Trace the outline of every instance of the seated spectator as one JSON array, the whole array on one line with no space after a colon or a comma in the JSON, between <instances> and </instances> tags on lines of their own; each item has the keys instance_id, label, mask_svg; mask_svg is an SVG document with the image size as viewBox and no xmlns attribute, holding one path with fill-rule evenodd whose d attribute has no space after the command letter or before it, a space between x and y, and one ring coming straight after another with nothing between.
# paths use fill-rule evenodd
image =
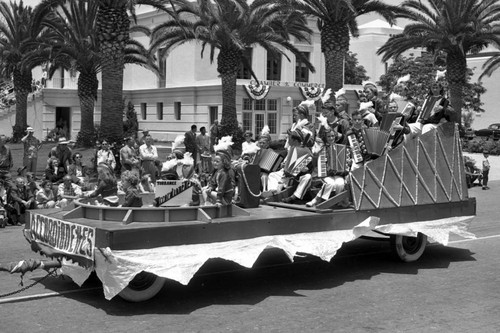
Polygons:
<instances>
[{"instance_id":1,"label":"seated spectator","mask_svg":"<svg viewBox=\"0 0 500 333\"><path fill-rule=\"evenodd\" d=\"M58 187L57 197L59 201L59 205L61 208L65 207L74 200L78 198L82 197L82 191L80 186L72 182L72 177L68 175L63 177L63 182Z\"/></svg>"},{"instance_id":2,"label":"seated spectator","mask_svg":"<svg viewBox=\"0 0 500 333\"><path fill-rule=\"evenodd\" d=\"M34 174L31 172L27 172L26 175L26 184L31 192L33 193L37 193L37 191L41 189L37 183L36 183Z\"/></svg>"},{"instance_id":3,"label":"seated spectator","mask_svg":"<svg viewBox=\"0 0 500 333\"><path fill-rule=\"evenodd\" d=\"M97 188L92 192L85 195L91 198L99 196L103 198L109 196L115 196L118 190L117 185L117 181L114 174L114 170L113 172L108 165L103 163L98 165L97 169L98 175L98 181Z\"/></svg>"},{"instance_id":4,"label":"seated spectator","mask_svg":"<svg viewBox=\"0 0 500 333\"><path fill-rule=\"evenodd\" d=\"M72 157L73 163L68 166L68 175L71 176L72 182L78 185L82 186L84 182L86 172L86 167L83 165L82 160L83 156L79 153L75 153Z\"/></svg>"},{"instance_id":5,"label":"seated spectator","mask_svg":"<svg viewBox=\"0 0 500 333\"><path fill-rule=\"evenodd\" d=\"M9 187L7 194L7 209L9 210L11 218L13 224L16 225L24 224L25 220L25 213L27 209L36 209L36 201L34 195L25 184L25 179L22 177L18 177L15 179L14 186Z\"/></svg>"},{"instance_id":6,"label":"seated spectator","mask_svg":"<svg viewBox=\"0 0 500 333\"><path fill-rule=\"evenodd\" d=\"M42 188L37 191L36 196L37 208L39 209L52 208L56 207L56 203L53 189L53 185L50 181L46 180L45 180L41 183L41 187Z\"/></svg>"},{"instance_id":7,"label":"seated spectator","mask_svg":"<svg viewBox=\"0 0 500 333\"><path fill-rule=\"evenodd\" d=\"M127 170L122 173L121 177L122 183L122 187L125 193L125 201L122 207L142 207L143 203L142 198L138 189L139 179L136 173L131 171Z\"/></svg>"},{"instance_id":8,"label":"seated spectator","mask_svg":"<svg viewBox=\"0 0 500 333\"><path fill-rule=\"evenodd\" d=\"M55 185L56 185L60 184L63 180L63 178L66 174L64 167L61 166L58 159L54 157L53 157L49 159L49 161L48 166L45 171L45 179L50 181Z\"/></svg>"}]
</instances>

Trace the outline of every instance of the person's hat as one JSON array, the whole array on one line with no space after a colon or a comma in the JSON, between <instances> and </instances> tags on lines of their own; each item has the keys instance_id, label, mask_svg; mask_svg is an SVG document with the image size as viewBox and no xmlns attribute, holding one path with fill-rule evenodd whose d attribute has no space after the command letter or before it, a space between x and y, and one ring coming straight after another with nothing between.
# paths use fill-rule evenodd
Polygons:
<instances>
[{"instance_id":1,"label":"person's hat","mask_svg":"<svg viewBox=\"0 0 500 333\"><path fill-rule=\"evenodd\" d=\"M489 151L487 150L483 150L483 154L489 154Z\"/></svg>"},{"instance_id":2,"label":"person's hat","mask_svg":"<svg viewBox=\"0 0 500 333\"><path fill-rule=\"evenodd\" d=\"M230 153L226 150L222 149L224 150L218 150L216 153L216 155L220 156L222 159L227 161L230 162L232 158Z\"/></svg>"},{"instance_id":3,"label":"person's hat","mask_svg":"<svg viewBox=\"0 0 500 333\"><path fill-rule=\"evenodd\" d=\"M147 129L143 129L142 132L145 133L149 133L149 130Z\"/></svg>"},{"instance_id":4,"label":"person's hat","mask_svg":"<svg viewBox=\"0 0 500 333\"><path fill-rule=\"evenodd\" d=\"M58 143L61 144L67 144L69 143L69 139L68 141L65 137L61 137L58 139Z\"/></svg>"},{"instance_id":5,"label":"person's hat","mask_svg":"<svg viewBox=\"0 0 500 333\"><path fill-rule=\"evenodd\" d=\"M28 127L27 127L26 131L29 132L34 132L34 129L30 126Z\"/></svg>"},{"instance_id":6,"label":"person's hat","mask_svg":"<svg viewBox=\"0 0 500 333\"><path fill-rule=\"evenodd\" d=\"M287 132L290 137L297 139L300 143L304 142L304 133L299 129L291 130L290 128Z\"/></svg>"},{"instance_id":7,"label":"person's hat","mask_svg":"<svg viewBox=\"0 0 500 333\"><path fill-rule=\"evenodd\" d=\"M371 81L363 81L362 84L363 85L363 89L372 88L370 89L378 90L378 89L375 83Z\"/></svg>"}]
</instances>

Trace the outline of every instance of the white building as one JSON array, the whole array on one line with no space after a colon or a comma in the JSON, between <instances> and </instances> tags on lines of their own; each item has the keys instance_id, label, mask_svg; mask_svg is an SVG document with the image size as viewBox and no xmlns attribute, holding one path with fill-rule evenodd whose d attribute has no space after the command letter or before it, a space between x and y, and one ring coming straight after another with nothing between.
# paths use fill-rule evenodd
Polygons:
<instances>
[{"instance_id":1,"label":"white building","mask_svg":"<svg viewBox=\"0 0 500 333\"><path fill-rule=\"evenodd\" d=\"M160 64L165 80L160 80L151 72L139 66L127 65L124 74L124 98L134 104L139 119L139 129L149 129L154 138L161 141L172 140L178 135L188 130L192 124L209 127L215 119L221 119L222 103L221 83L216 68L216 61L211 65L208 52L201 58L201 44L192 41L172 50ZM324 60L320 45L320 34L316 31L311 39L311 44L295 44L310 60L316 68L315 74L309 71L290 54L290 62L284 57L272 59L264 49L258 46L248 51L254 71L262 83L270 88L263 99L252 99L244 87L255 83L242 68L238 81L236 102L238 120L244 128L258 134L265 124L269 124L273 138L282 137L290 125L293 106L304 100L303 87L324 88ZM80 107L76 89L77 78L66 72L58 72L41 92L31 98L28 111L28 124L34 127L38 138L44 138L51 129L55 128L57 123L66 122L72 139L75 139L80 129ZM360 64L364 66L372 81L377 81L387 68L375 51L383 45L390 35L400 33L402 28L388 25L385 21L377 19L359 26L360 37L351 39L350 50L357 54ZM488 91L483 97L487 113L475 120L474 127L480 128L500 119L494 119L495 78L488 78L483 81ZM138 24L152 26L166 19L166 15L153 11L146 11L138 14ZM15 111L3 109L0 113L0 129L4 133L11 133L15 118ZM474 57L469 59L469 67L480 67L487 57ZM100 91L95 106L95 121L100 123ZM355 103L354 87L346 86L351 104ZM148 45L148 38L139 34L132 37ZM34 79L41 78L42 72L34 70ZM316 19L310 19L309 27L316 28Z\"/></svg>"}]
</instances>

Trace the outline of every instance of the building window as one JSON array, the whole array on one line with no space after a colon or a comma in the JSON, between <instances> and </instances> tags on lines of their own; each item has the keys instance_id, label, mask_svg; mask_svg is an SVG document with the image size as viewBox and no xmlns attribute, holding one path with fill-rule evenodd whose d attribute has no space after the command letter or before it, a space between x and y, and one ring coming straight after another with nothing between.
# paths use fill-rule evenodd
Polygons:
<instances>
[{"instance_id":1,"label":"building window","mask_svg":"<svg viewBox=\"0 0 500 333\"><path fill-rule=\"evenodd\" d=\"M218 120L218 106L210 106L209 109L210 124L213 124L215 120Z\"/></svg>"},{"instance_id":2,"label":"building window","mask_svg":"<svg viewBox=\"0 0 500 333\"><path fill-rule=\"evenodd\" d=\"M267 124L268 124L270 130L270 134L276 134L277 132L277 113L275 112L270 112L266 115L268 116L268 120Z\"/></svg>"},{"instance_id":3,"label":"building window","mask_svg":"<svg viewBox=\"0 0 500 333\"><path fill-rule=\"evenodd\" d=\"M254 100L248 99L243 99L242 125L244 131L250 131L257 136L261 133L263 127L267 124L270 130L270 134L277 134L279 130L278 125L278 99L268 99L256 100L253 106L251 102ZM296 101L299 103L302 101Z\"/></svg>"},{"instance_id":4,"label":"building window","mask_svg":"<svg viewBox=\"0 0 500 333\"><path fill-rule=\"evenodd\" d=\"M174 114L175 120L181 120L181 102L174 102Z\"/></svg>"},{"instance_id":5,"label":"building window","mask_svg":"<svg viewBox=\"0 0 500 333\"><path fill-rule=\"evenodd\" d=\"M255 131L256 133L260 133L262 130L265 124L265 114L263 113L256 113L255 116Z\"/></svg>"},{"instance_id":6,"label":"building window","mask_svg":"<svg viewBox=\"0 0 500 333\"><path fill-rule=\"evenodd\" d=\"M309 82L309 70L305 63L301 58L297 57L296 58L296 69L295 67L296 75L296 82ZM310 52L301 52L305 59L309 60L310 56Z\"/></svg>"},{"instance_id":7,"label":"building window","mask_svg":"<svg viewBox=\"0 0 500 333\"><path fill-rule=\"evenodd\" d=\"M269 99L268 101L267 99L268 105L267 110L272 111L277 111L277 100L275 99Z\"/></svg>"},{"instance_id":8,"label":"building window","mask_svg":"<svg viewBox=\"0 0 500 333\"><path fill-rule=\"evenodd\" d=\"M252 48L246 48L242 55L244 58L240 63L237 75L237 79L251 79L251 73L250 69L252 65ZM250 66L250 68L247 67Z\"/></svg>"},{"instance_id":9,"label":"building window","mask_svg":"<svg viewBox=\"0 0 500 333\"><path fill-rule=\"evenodd\" d=\"M262 111L266 110L266 100L264 99L260 99L262 100L255 100L255 110L258 111Z\"/></svg>"},{"instance_id":10,"label":"building window","mask_svg":"<svg viewBox=\"0 0 500 333\"><path fill-rule=\"evenodd\" d=\"M252 113L250 112L243 112L242 115L243 122L242 127L243 125L243 131L252 131Z\"/></svg>"},{"instance_id":11,"label":"building window","mask_svg":"<svg viewBox=\"0 0 500 333\"><path fill-rule=\"evenodd\" d=\"M249 98L244 98L243 101L243 110L253 110L253 100Z\"/></svg>"},{"instance_id":12,"label":"building window","mask_svg":"<svg viewBox=\"0 0 500 333\"><path fill-rule=\"evenodd\" d=\"M141 103L141 116L142 120L146 120L147 118L147 103Z\"/></svg>"},{"instance_id":13,"label":"building window","mask_svg":"<svg viewBox=\"0 0 500 333\"><path fill-rule=\"evenodd\" d=\"M159 120L163 120L163 104L162 102L158 102L157 105L157 119Z\"/></svg>"},{"instance_id":14,"label":"building window","mask_svg":"<svg viewBox=\"0 0 500 333\"><path fill-rule=\"evenodd\" d=\"M267 54L267 80L274 80L278 81L281 80L281 54L275 55L268 51Z\"/></svg>"}]
</instances>

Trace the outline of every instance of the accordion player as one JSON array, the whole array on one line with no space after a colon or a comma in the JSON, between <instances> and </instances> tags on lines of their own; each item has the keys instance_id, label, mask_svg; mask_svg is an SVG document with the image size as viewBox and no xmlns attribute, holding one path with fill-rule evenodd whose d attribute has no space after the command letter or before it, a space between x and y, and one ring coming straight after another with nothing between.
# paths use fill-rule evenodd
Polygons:
<instances>
[{"instance_id":1,"label":"accordion player","mask_svg":"<svg viewBox=\"0 0 500 333\"><path fill-rule=\"evenodd\" d=\"M285 161L284 170L285 174L292 175L290 176L297 177L301 173L303 169L307 167L312 160L312 155L310 149L305 147L290 147L287 155Z\"/></svg>"},{"instance_id":2,"label":"accordion player","mask_svg":"<svg viewBox=\"0 0 500 333\"><path fill-rule=\"evenodd\" d=\"M332 144L328 145L325 145L321 150L318 155L317 173L318 177L323 178L328 176L334 173L342 173L348 170L347 159L347 146L340 144Z\"/></svg>"}]
</instances>

